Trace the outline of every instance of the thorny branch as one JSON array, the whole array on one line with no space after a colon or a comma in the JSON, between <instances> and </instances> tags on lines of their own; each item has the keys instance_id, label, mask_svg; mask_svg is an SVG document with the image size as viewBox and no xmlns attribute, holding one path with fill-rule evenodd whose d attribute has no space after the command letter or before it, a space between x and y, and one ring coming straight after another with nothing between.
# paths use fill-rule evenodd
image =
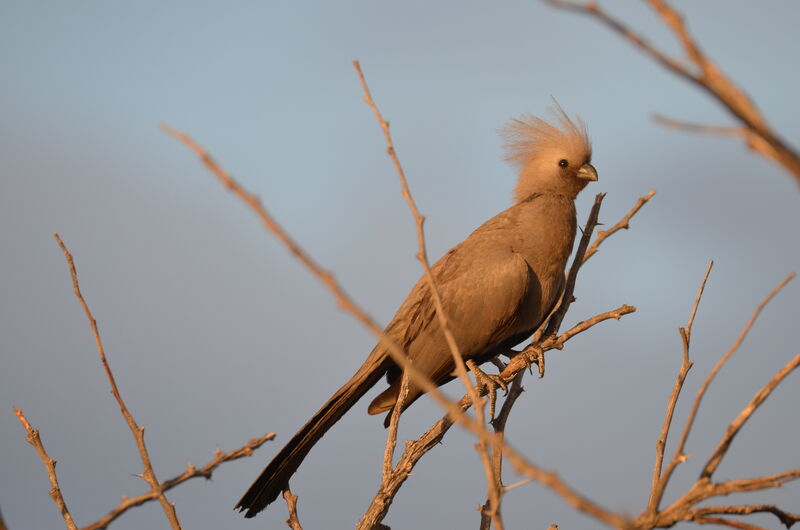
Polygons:
<instances>
[{"instance_id":1,"label":"thorny branch","mask_svg":"<svg viewBox=\"0 0 800 530\"><path fill-rule=\"evenodd\" d=\"M151 489L156 495L173 530L180 530L181 526L176 513L174 505L167 500L162 486L155 475L144 439L144 427L139 426L128 409L119 392L116 382L106 358L96 321L80 291L78 277L72 256L58 234L53 234L67 261L71 275L74 293L83 308L91 327L99 355L111 387L111 391L119 406L122 414L131 431L136 443L143 466L143 472L140 476L150 485Z\"/></svg>"},{"instance_id":2,"label":"thorny branch","mask_svg":"<svg viewBox=\"0 0 800 530\"><path fill-rule=\"evenodd\" d=\"M557 8L590 15L610 28L667 69L697 86L709 94L727 109L731 115L737 119L748 132L736 134L744 138L749 148L776 162L793 175L797 183L800 183L800 154L773 131L766 120L745 92L740 88L705 54L689 31L683 17L665 0L644 0L670 29L682 46L689 63L671 57L606 11L596 1L578 2L567 0L542 0L548 4Z\"/></svg>"},{"instance_id":3,"label":"thorny branch","mask_svg":"<svg viewBox=\"0 0 800 530\"><path fill-rule=\"evenodd\" d=\"M57 461L49 457L40 438L39 431L31 426L21 409L14 408L14 411L27 433L26 440L35 448L46 468L51 487L49 494L56 504L68 529L71 530L78 530L67 507L59 486L55 469Z\"/></svg>"}]
</instances>

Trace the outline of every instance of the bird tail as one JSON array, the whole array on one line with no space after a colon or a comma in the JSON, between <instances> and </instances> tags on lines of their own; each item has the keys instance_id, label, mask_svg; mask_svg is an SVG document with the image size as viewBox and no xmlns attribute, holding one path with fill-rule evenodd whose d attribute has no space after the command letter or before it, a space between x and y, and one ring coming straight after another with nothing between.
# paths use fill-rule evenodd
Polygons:
<instances>
[{"instance_id":1,"label":"bird tail","mask_svg":"<svg viewBox=\"0 0 800 530\"><path fill-rule=\"evenodd\" d=\"M312 448L329 429L365 394L377 383L389 367L390 361L382 347L378 345L352 378L334 394L309 421L305 424L273 459L234 507L240 511L246 511L245 518L252 518L277 498L280 493L287 487L290 479Z\"/></svg>"}]
</instances>

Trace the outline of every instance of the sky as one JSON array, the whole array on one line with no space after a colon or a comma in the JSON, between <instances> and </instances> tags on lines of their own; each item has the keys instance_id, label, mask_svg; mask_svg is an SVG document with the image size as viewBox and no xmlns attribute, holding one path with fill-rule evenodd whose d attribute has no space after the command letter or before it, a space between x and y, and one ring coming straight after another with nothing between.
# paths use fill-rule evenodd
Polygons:
<instances>
[{"instance_id":1,"label":"sky","mask_svg":"<svg viewBox=\"0 0 800 530\"><path fill-rule=\"evenodd\" d=\"M508 425L508 441L530 459L608 509L636 515L646 503L658 431L682 354L677 327L685 325L707 263L716 260L692 333L692 369L676 413L681 427L695 392L712 365L728 349L760 300L785 276L800 268L797 183L783 170L749 151L737 140L668 131L650 119L653 113L724 126L734 123L710 97L663 70L595 21L529 0L502 2L207 2L2 2L0 6L0 239L3 273L0 277L0 510L10 530L58 528L64 524L48 495L48 476L11 409L22 408L54 459L68 507L80 526L100 518L125 496L145 492L135 445L108 388L87 321L74 296L65 262L51 234L58 232L74 255L84 295L94 314L122 395L145 432L156 473L163 480L212 459L215 446L227 452L268 431L278 434L252 457L222 466L211 481L194 480L168 493L185 528L281 528L287 512L281 502L247 522L231 508L274 453L356 369L374 345L374 337L336 306L334 299L184 147L158 129L163 122L188 132L214 155L344 287L370 315L386 324L420 274L414 226L375 119L365 103L351 61L359 59L377 103L391 125L396 147L425 223L430 256L435 259L508 204L516 176L503 160L497 128L522 113L545 115L552 98L588 123L599 177L576 201L582 224L596 192L607 192L600 221L612 225L652 188L658 193L625 230L609 239L581 273L566 326L625 303L637 306L637 313L598 326L548 356L545 379L529 378ZM706 51L749 93L772 125L790 143L800 136L797 61L796 5L785 1L709 0L677 3ZM380 384L320 441L291 482L304 528L348 528L360 518L378 487L385 434L381 419L365 413ZM779 368L798 352L799 281L795 280L767 306L747 339L707 393L686 449L692 458L680 467L665 500L674 499L693 481L730 421ZM476 528L486 488L473 437L456 427L417 467L384 521L394 528ZM740 433L718 472L719 479L743 478L798 468L800 379L794 373L778 388ZM502 506L507 528L601 528L536 483L510 490ZM607 2L609 8L671 53L681 55L678 45L644 3ZM400 440L414 439L443 413L424 398L402 415ZM159 505L152 503L123 515L112 528L168 528ZM770 501L799 512L800 484L770 492L716 502ZM748 521L775 528L776 520L760 515ZM454 398L462 393L456 381L443 389Z\"/></svg>"}]
</instances>

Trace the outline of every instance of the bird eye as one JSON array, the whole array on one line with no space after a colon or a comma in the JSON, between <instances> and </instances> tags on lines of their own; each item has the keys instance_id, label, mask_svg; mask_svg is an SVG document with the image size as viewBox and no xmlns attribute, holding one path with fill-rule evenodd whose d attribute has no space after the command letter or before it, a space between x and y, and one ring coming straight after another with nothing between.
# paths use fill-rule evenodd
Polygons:
<instances>
[{"instance_id":1,"label":"bird eye","mask_svg":"<svg viewBox=\"0 0 800 530\"><path fill-rule=\"evenodd\" d=\"M569 163L566 159L561 159L558 164L560 167L564 168L568 167Z\"/></svg>"}]
</instances>

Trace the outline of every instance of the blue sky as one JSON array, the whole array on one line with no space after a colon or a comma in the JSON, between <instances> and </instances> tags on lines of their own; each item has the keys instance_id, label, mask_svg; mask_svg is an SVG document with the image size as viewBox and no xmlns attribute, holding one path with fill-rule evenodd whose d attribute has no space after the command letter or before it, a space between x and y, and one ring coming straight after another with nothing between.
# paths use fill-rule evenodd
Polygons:
<instances>
[{"instance_id":1,"label":"blue sky","mask_svg":"<svg viewBox=\"0 0 800 530\"><path fill-rule=\"evenodd\" d=\"M392 126L395 143L426 224L430 255L436 258L509 203L515 175L502 161L498 127L520 113L544 114L552 96L588 123L600 179L578 199L579 219L584 220L595 192L608 192L600 220L612 224L651 188L659 191L626 231L613 237L582 272L568 324L625 303L638 306L638 313L592 330L549 357L545 380L529 380L509 425L509 440L526 455L608 508L637 514L646 500L655 442L681 354L677 327L685 323L707 262L717 260L692 336L695 364L678 414L681 420L702 377L733 340L759 300L800 263L797 241L797 186L787 174L732 140L666 131L649 118L653 112L695 121L730 125L730 118L709 97L667 73L594 21L534 2L182 2L0 2L0 160L0 231L4 273L0 278L0 446L0 508L11 529L60 527L43 469L10 408L21 407L39 430L57 467L68 504L80 525L97 520L124 495L144 491L134 446L105 382L86 320L72 295L65 263L51 235L57 230L75 255L83 291L94 312L123 395L146 432L159 478L210 459L215 445L227 451L266 431L279 435L253 458L221 467L211 483L189 483L170 494L186 528L282 527L286 511L279 504L247 523L230 508L268 459L358 366L374 342L202 167L190 152L157 129L162 122L189 132L265 203L281 223L382 323L388 320L420 273L413 226L375 119L364 103L351 61L359 58L377 103ZM798 137L796 6L787 2L714 1L677 3L708 53L751 95L772 125L791 143ZM306 528L353 526L375 493L385 432L359 403L315 449L292 482ZM730 420L777 369L796 353L800 284L794 282L767 308L748 340L708 394L687 449L695 458L684 466L667 498L691 481ZM393 528L478 526L474 508L486 495L471 436L456 430L419 465L386 520ZM796 415L797 375L789 378L739 435L719 476L734 478L795 468L800 429L786 418ZM510 491L503 508L509 527L596 528L540 486L532 484ZM642 4L609 2L609 7L671 53L681 52L662 25ZM431 402L422 399L404 416L400 437L414 438L441 414ZM114 528L167 527L155 503L124 516ZM760 497L796 510L797 485Z\"/></svg>"}]
</instances>

